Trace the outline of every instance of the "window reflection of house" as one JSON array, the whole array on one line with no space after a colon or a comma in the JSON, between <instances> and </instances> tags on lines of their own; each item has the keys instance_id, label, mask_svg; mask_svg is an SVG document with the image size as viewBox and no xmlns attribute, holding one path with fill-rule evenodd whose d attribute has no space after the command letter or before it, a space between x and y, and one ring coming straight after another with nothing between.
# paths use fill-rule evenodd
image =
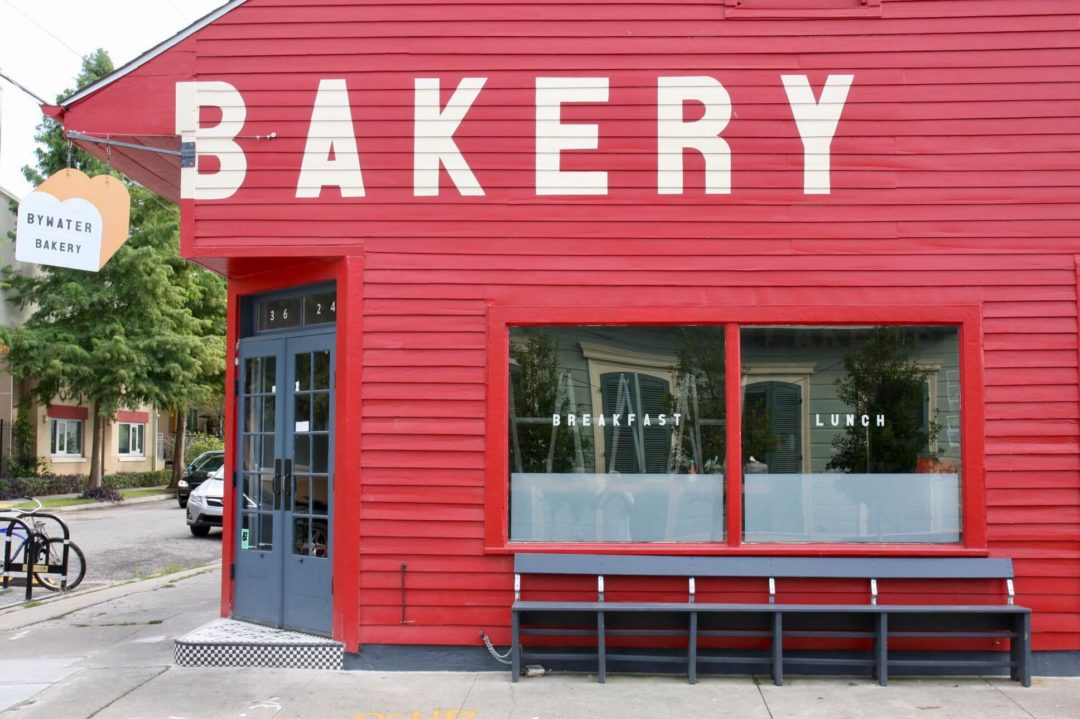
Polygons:
<instances>
[{"instance_id":1,"label":"window reflection of house","mask_svg":"<svg viewBox=\"0 0 1080 719\"><path fill-rule=\"evenodd\" d=\"M661 414L671 416L674 355L653 354L589 342L580 341L581 352L588 364L594 414L603 413L607 419L616 414L622 417L619 428L608 421L603 430L603 442L597 441L595 447L596 467L627 473L680 471L669 466L671 435L674 421L660 427L657 417ZM630 413L635 414L635 424L627 426L627 418ZM645 414L650 416L651 426L644 426Z\"/></svg>"}]
</instances>

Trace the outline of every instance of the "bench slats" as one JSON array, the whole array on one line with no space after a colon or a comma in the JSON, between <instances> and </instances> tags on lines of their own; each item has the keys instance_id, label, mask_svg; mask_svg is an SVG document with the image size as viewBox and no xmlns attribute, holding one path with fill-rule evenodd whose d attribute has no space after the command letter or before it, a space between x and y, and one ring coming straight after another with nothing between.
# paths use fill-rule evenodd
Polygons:
<instances>
[{"instance_id":1,"label":"bench slats","mask_svg":"<svg viewBox=\"0 0 1080 719\"><path fill-rule=\"evenodd\" d=\"M795 578L923 579L1014 579L1012 560L1008 558L933 557L929 558L833 557L721 557L520 553L515 556L515 574L537 574L639 576Z\"/></svg>"}]
</instances>

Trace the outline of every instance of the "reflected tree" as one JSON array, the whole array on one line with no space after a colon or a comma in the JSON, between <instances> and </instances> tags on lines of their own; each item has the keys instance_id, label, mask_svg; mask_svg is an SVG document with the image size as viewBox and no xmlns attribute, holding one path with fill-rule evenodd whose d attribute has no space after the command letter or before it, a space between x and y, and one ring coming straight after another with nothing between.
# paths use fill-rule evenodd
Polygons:
<instances>
[{"instance_id":1,"label":"reflected tree","mask_svg":"<svg viewBox=\"0 0 1080 719\"><path fill-rule=\"evenodd\" d=\"M925 384L932 371L919 366L910 356L910 342L898 328L880 327L871 332L860 350L845 355L843 363L848 376L835 381L838 398L858 415L870 415L870 427L863 427L860 423L846 429L832 440L834 453L826 468L858 473L914 473L920 455L936 458L930 451L939 430L939 424L924 413ZM875 419L878 414L886 416L884 426L877 427Z\"/></svg>"}]
</instances>

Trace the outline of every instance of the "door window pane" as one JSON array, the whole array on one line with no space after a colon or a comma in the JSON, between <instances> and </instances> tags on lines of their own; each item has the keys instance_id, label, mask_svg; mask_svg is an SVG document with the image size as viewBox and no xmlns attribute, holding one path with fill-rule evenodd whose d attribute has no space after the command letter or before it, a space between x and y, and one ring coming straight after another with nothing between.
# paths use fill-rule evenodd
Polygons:
<instances>
[{"instance_id":1,"label":"door window pane","mask_svg":"<svg viewBox=\"0 0 1080 719\"><path fill-rule=\"evenodd\" d=\"M294 398L294 431L299 432L306 432L311 431L310 421L311 417L311 394L297 394Z\"/></svg>"},{"instance_id":2,"label":"door window pane","mask_svg":"<svg viewBox=\"0 0 1080 719\"><path fill-rule=\"evenodd\" d=\"M243 448L243 454L242 467L244 471L257 471L260 467L260 437L257 436L245 435L242 440Z\"/></svg>"},{"instance_id":3,"label":"door window pane","mask_svg":"<svg viewBox=\"0 0 1080 719\"><path fill-rule=\"evenodd\" d=\"M310 490L309 477L306 475L294 475L293 480L293 511L301 513L308 513L310 502Z\"/></svg>"},{"instance_id":4,"label":"door window pane","mask_svg":"<svg viewBox=\"0 0 1080 719\"><path fill-rule=\"evenodd\" d=\"M308 391L311 387L311 353L302 353L295 356L295 391Z\"/></svg>"},{"instance_id":5,"label":"door window pane","mask_svg":"<svg viewBox=\"0 0 1080 719\"><path fill-rule=\"evenodd\" d=\"M312 471L316 473L327 473L329 464L329 435L323 434L311 436Z\"/></svg>"},{"instance_id":6,"label":"door window pane","mask_svg":"<svg viewBox=\"0 0 1080 719\"><path fill-rule=\"evenodd\" d=\"M259 525L258 548L264 550L271 550L273 547L273 526L274 518L273 514L259 514Z\"/></svg>"},{"instance_id":7,"label":"door window pane","mask_svg":"<svg viewBox=\"0 0 1080 719\"><path fill-rule=\"evenodd\" d=\"M243 476L243 493L241 509L245 511L258 508L259 475L255 474L245 473Z\"/></svg>"},{"instance_id":8,"label":"door window pane","mask_svg":"<svg viewBox=\"0 0 1080 719\"><path fill-rule=\"evenodd\" d=\"M294 438L294 463L295 471L300 472L306 472L310 471L311 464L310 453L310 437L307 435L296 435Z\"/></svg>"},{"instance_id":9,"label":"door window pane","mask_svg":"<svg viewBox=\"0 0 1080 719\"><path fill-rule=\"evenodd\" d=\"M959 333L955 326L860 327L746 327L741 330L742 376L742 451L744 462L745 542L882 542L955 543L960 541L960 483L961 471Z\"/></svg>"},{"instance_id":10,"label":"door window pane","mask_svg":"<svg viewBox=\"0 0 1080 719\"><path fill-rule=\"evenodd\" d=\"M329 492L328 494L329 480L326 476L320 477L316 476L311 478L311 512L316 515L326 516L328 513L328 504Z\"/></svg>"},{"instance_id":11,"label":"door window pane","mask_svg":"<svg viewBox=\"0 0 1080 719\"><path fill-rule=\"evenodd\" d=\"M310 539L310 519L306 517L295 517L293 520L293 554L304 556L308 556L311 552Z\"/></svg>"},{"instance_id":12,"label":"door window pane","mask_svg":"<svg viewBox=\"0 0 1080 719\"><path fill-rule=\"evenodd\" d=\"M329 431L330 398L329 393L323 392L313 394L313 412L312 431Z\"/></svg>"},{"instance_id":13,"label":"door window pane","mask_svg":"<svg viewBox=\"0 0 1080 719\"><path fill-rule=\"evenodd\" d=\"M511 328L509 380L510 515L510 538L514 541L597 542L712 542L724 539L725 373L724 327L604 327Z\"/></svg>"},{"instance_id":14,"label":"door window pane","mask_svg":"<svg viewBox=\"0 0 1080 719\"><path fill-rule=\"evenodd\" d=\"M243 428L245 432L258 432L261 425L260 411L262 404L259 397L245 399L245 414Z\"/></svg>"},{"instance_id":15,"label":"door window pane","mask_svg":"<svg viewBox=\"0 0 1080 719\"><path fill-rule=\"evenodd\" d=\"M265 473L260 476L260 482L261 488L259 502L259 509L264 510L273 510L275 507L275 475Z\"/></svg>"},{"instance_id":16,"label":"door window pane","mask_svg":"<svg viewBox=\"0 0 1080 719\"><path fill-rule=\"evenodd\" d=\"M271 470L275 465L275 439L274 435L268 434L262 436L262 440L261 444L262 452L261 465L260 469L265 470Z\"/></svg>"},{"instance_id":17,"label":"door window pane","mask_svg":"<svg viewBox=\"0 0 1080 719\"><path fill-rule=\"evenodd\" d=\"M262 406L261 427L261 432L274 432L276 420L276 397L272 395L263 398Z\"/></svg>"},{"instance_id":18,"label":"door window pane","mask_svg":"<svg viewBox=\"0 0 1080 719\"><path fill-rule=\"evenodd\" d=\"M313 389L318 390L325 390L330 388L330 351L320 351L313 353L314 361L314 376Z\"/></svg>"},{"instance_id":19,"label":"door window pane","mask_svg":"<svg viewBox=\"0 0 1080 719\"><path fill-rule=\"evenodd\" d=\"M262 393L273 393L276 389L276 357L270 356L263 358L262 365L263 374L262 389Z\"/></svg>"},{"instance_id":20,"label":"door window pane","mask_svg":"<svg viewBox=\"0 0 1080 719\"><path fill-rule=\"evenodd\" d=\"M245 360L244 365L244 381L243 390L244 394L249 395L258 392L260 373L260 358L254 357Z\"/></svg>"}]
</instances>

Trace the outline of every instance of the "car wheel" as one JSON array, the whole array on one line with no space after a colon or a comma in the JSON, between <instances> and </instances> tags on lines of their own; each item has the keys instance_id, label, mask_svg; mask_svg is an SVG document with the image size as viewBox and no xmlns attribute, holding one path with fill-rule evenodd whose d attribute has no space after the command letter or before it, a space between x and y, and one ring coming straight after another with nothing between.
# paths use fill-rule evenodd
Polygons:
<instances>
[{"instance_id":1,"label":"car wheel","mask_svg":"<svg viewBox=\"0 0 1080 719\"><path fill-rule=\"evenodd\" d=\"M197 537L205 537L209 535L210 531L210 527L205 525L196 525L189 525L189 528L192 534Z\"/></svg>"},{"instance_id":2,"label":"car wheel","mask_svg":"<svg viewBox=\"0 0 1080 719\"><path fill-rule=\"evenodd\" d=\"M181 509L185 509L187 505L187 501L183 499L178 499L178 504Z\"/></svg>"}]
</instances>

